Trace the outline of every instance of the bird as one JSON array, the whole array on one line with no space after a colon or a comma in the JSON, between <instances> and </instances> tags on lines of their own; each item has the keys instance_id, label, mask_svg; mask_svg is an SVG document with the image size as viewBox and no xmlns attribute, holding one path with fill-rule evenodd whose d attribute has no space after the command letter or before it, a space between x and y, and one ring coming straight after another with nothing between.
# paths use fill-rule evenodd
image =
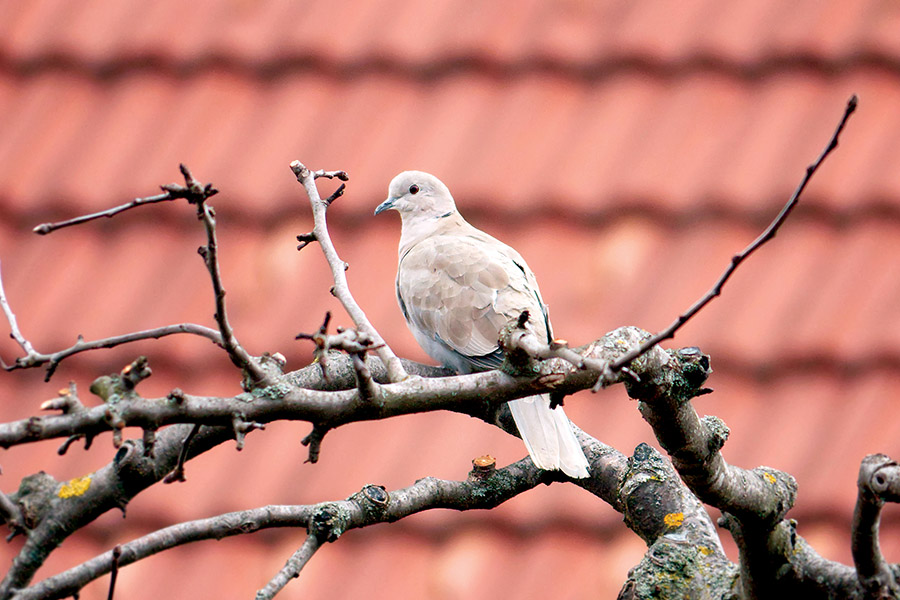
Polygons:
<instances>
[{"instance_id":1,"label":"bird","mask_svg":"<svg viewBox=\"0 0 900 600\"><path fill-rule=\"evenodd\" d=\"M421 171L403 171L390 181L388 196L375 210L375 215L390 210L397 211L401 217L396 293L400 308L415 339L427 354L444 366L460 374L479 372L498 368L505 357L498 341L500 329L510 320L519 318L523 311L529 311L528 328L540 339L548 342L553 338L547 307L543 301L534 274L517 251L468 223L459 212L447 186L435 176ZM562 406L551 408L549 396L545 394L509 401L508 406L534 465L543 470L560 470L572 478L588 478L588 461Z\"/></svg>"}]
</instances>

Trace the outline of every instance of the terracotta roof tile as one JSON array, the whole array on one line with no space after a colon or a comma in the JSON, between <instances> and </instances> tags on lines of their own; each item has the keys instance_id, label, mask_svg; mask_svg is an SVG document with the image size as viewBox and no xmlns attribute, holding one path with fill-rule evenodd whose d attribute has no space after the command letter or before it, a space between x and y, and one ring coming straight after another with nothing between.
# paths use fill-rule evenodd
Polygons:
<instances>
[{"instance_id":1,"label":"terracotta roof tile","mask_svg":"<svg viewBox=\"0 0 900 600\"><path fill-rule=\"evenodd\" d=\"M293 159L351 173L346 195L330 209L332 233L358 299L399 355L427 361L405 328L393 292L398 220L371 216L393 174L409 167L433 171L450 185L464 215L521 251L538 275L558 333L577 345L623 323L661 329L697 298L781 206L822 147L851 92L860 94L860 108L782 233L738 271L719 298L671 344L700 346L712 355L715 394L697 400L698 411L720 415L732 429L724 456L742 467L766 464L794 473L801 487L795 515L822 554L848 562L845 526L854 500L857 463L866 452L898 453L895 398L900 387L900 275L895 264L900 223L898 6L883 0L730 4L693 0L674 13L654 5L570 0L473 7L460 1L175 3L162 0L135 13L116 3L0 3L0 113L0 247L5 287L24 331L42 351L71 345L79 332L90 338L183 321L212 325L213 297L197 248L206 239L189 206L175 202L38 238L26 230L41 221L95 211L156 192L158 184L176 180L179 161L218 187L219 240L229 312L240 339L252 352L282 351L294 369L309 361L309 345L292 340L297 331L314 331L329 308L341 325L350 324L329 292L329 272L315 246L296 254L294 236L311 228L307 204L286 165ZM408 596L547 597L540 583L553 585L554 597L612 596L641 553L640 542L622 527L620 516L574 486L549 486L491 511L487 527L473 515L431 513L383 530L352 533L323 549L284 597ZM328 434L319 465L304 464L306 424L280 423L250 436L241 454L228 443L189 464L187 484L153 487L131 505L126 522L114 514L66 543L44 571L52 572L162 524L270 502L310 502L346 497L368 482L402 488L423 475L463 478L473 456L490 451L503 465L524 455L519 441L460 415L432 414L349 426ZM204 340L176 337L71 360L47 386L39 373L7 375L0 419L24 418L70 378L86 391L91 379L147 352L156 374L141 386L145 396L162 396L175 384L193 393L235 394L239 379L222 352ZM175 551L124 571L120 586L135 596L227 596L256 589L281 566L302 535L292 532ZM586 430L625 453L652 436L622 389L568 398L567 413ZM113 454L106 435L88 453L75 446L60 459L53 443L6 451L5 486L42 467L64 480L97 469ZM8 360L18 348L2 335L0 353ZM81 597L106 597L102 581ZM180 588L152 575L162 566ZM882 546L891 553L896 536L885 532ZM559 519L532 536L549 513ZM199 578L200 571L242 575Z\"/></svg>"}]
</instances>

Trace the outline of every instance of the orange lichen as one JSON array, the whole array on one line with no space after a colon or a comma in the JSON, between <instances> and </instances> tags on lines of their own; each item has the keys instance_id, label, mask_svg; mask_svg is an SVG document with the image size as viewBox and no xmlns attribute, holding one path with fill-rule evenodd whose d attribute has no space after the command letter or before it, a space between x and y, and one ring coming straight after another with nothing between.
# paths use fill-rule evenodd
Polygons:
<instances>
[{"instance_id":1,"label":"orange lichen","mask_svg":"<svg viewBox=\"0 0 900 600\"><path fill-rule=\"evenodd\" d=\"M664 523L670 528L674 528L679 526L683 523L684 519L684 515L681 511L676 513L669 513L664 516Z\"/></svg>"},{"instance_id":2,"label":"orange lichen","mask_svg":"<svg viewBox=\"0 0 900 600\"><path fill-rule=\"evenodd\" d=\"M91 484L91 475L75 478L62 485L57 495L61 498L67 498L80 496L87 492Z\"/></svg>"}]
</instances>

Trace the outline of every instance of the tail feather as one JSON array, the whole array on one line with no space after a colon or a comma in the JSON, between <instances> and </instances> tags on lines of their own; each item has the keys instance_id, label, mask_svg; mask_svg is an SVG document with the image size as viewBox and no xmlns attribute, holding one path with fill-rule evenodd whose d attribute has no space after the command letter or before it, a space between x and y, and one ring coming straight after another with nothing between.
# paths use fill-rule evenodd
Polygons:
<instances>
[{"instance_id":1,"label":"tail feather","mask_svg":"<svg viewBox=\"0 0 900 600\"><path fill-rule=\"evenodd\" d=\"M543 395L510 401L508 405L520 434L535 465L544 470L561 470L572 478L588 478L588 463L580 444L577 439L568 418L561 406L551 410L549 396Z\"/></svg>"}]
</instances>

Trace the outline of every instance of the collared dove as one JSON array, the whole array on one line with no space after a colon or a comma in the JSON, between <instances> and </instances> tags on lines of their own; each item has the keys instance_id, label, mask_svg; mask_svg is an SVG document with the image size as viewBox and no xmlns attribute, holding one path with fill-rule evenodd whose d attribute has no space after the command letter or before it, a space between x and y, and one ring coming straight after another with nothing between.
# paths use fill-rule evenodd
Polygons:
<instances>
[{"instance_id":1,"label":"collared dove","mask_svg":"<svg viewBox=\"0 0 900 600\"><path fill-rule=\"evenodd\" d=\"M518 318L524 309L531 314L528 325L539 338L550 341L551 332L547 309L542 300L535 277L518 252L467 223L457 210L449 189L433 175L418 171L405 171L390 182L388 198L375 209L376 215L386 210L398 210L402 219L396 291L401 310L415 339L431 357L461 374L496 369L504 357L498 344L499 330L511 319ZM541 395L510 401L508 405L524 443L535 465L542 469L561 470L573 478L588 477L588 461L561 406L551 410L549 396Z\"/></svg>"}]
</instances>

